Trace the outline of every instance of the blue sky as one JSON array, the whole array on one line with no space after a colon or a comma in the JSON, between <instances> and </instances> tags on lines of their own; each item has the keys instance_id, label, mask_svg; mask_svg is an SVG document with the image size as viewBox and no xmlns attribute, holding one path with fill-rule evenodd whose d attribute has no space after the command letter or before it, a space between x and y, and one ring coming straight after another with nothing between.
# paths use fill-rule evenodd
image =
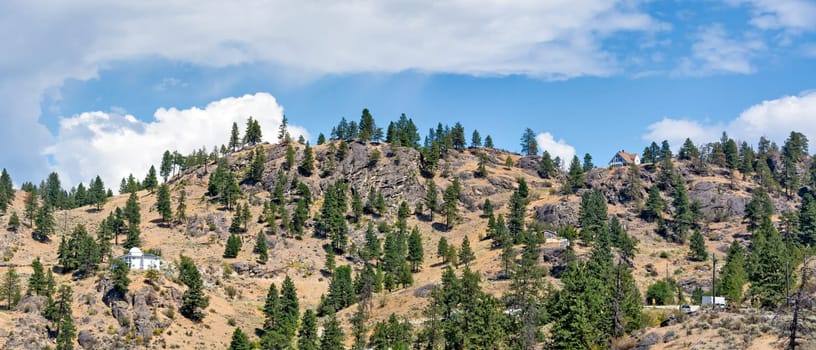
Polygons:
<instances>
[{"instance_id":1,"label":"blue sky","mask_svg":"<svg viewBox=\"0 0 816 350\"><path fill-rule=\"evenodd\" d=\"M754 144L762 134L781 142L793 128L816 140L816 92L816 2L811 0L587 1L525 1L465 3L450 1L427 3L403 1L330 3L274 1L198 2L179 0L160 5L124 2L116 5L90 0L73 3L30 4L15 0L0 5L0 36L11 54L0 61L0 114L11 123L0 131L0 167L8 167L16 181L38 181L55 170L69 183L79 183L98 173L109 183L128 173L143 174L164 148L189 149L223 143L226 138L201 126L186 128L195 120L209 120L208 129L225 123L224 136L233 120L243 120L250 111L263 116L266 129L275 130L281 110L313 140L343 117L358 119L362 108L369 108L382 126L404 113L413 118L423 132L440 122L450 124L461 121L469 134L474 128L493 137L497 146L518 152L518 140L526 126L538 132L541 145L560 155L592 153L596 164L604 164L618 148L638 152L651 140L667 139L676 145L688 136L699 142L714 140L723 131ZM200 134L200 138L181 137L184 132Z\"/></svg>"}]
</instances>

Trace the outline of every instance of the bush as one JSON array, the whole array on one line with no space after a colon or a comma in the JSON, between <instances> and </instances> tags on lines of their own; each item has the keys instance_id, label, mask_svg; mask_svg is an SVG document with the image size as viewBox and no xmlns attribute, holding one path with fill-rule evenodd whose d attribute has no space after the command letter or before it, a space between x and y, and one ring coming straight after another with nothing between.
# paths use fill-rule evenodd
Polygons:
<instances>
[{"instance_id":1,"label":"bush","mask_svg":"<svg viewBox=\"0 0 816 350\"><path fill-rule=\"evenodd\" d=\"M665 281L658 281L648 287L646 295L646 305L668 305L674 303L674 295L673 286Z\"/></svg>"}]
</instances>

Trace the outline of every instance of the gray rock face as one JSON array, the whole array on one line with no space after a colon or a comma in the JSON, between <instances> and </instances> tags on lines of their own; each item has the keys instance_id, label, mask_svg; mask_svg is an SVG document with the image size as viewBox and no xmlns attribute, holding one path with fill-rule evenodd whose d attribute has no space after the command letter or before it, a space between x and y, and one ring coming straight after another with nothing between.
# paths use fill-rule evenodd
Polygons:
<instances>
[{"instance_id":1,"label":"gray rock face","mask_svg":"<svg viewBox=\"0 0 816 350\"><path fill-rule=\"evenodd\" d=\"M737 195L724 184L718 184L707 181L701 181L691 185L688 191L688 196L691 201L696 201L700 203L701 212L706 218L716 221L723 221L732 218L743 217L747 199Z\"/></svg>"},{"instance_id":2,"label":"gray rock face","mask_svg":"<svg viewBox=\"0 0 816 350\"><path fill-rule=\"evenodd\" d=\"M536 220L542 223L558 227L563 226L575 226L578 222L578 205L576 204L564 202L558 202L543 205L535 208L536 216Z\"/></svg>"},{"instance_id":3,"label":"gray rock face","mask_svg":"<svg viewBox=\"0 0 816 350\"><path fill-rule=\"evenodd\" d=\"M635 349L640 350L646 350L650 349L653 345L657 344L660 339L660 338L657 334L653 333L649 333L641 338L637 345Z\"/></svg>"},{"instance_id":4,"label":"gray rock face","mask_svg":"<svg viewBox=\"0 0 816 350\"><path fill-rule=\"evenodd\" d=\"M88 330L83 330L78 333L77 340L80 346L85 349L91 349L97 346L98 342L95 336Z\"/></svg>"},{"instance_id":5,"label":"gray rock face","mask_svg":"<svg viewBox=\"0 0 816 350\"><path fill-rule=\"evenodd\" d=\"M13 336L9 337L5 344L1 347L4 349L10 349L37 350L42 349L52 345L48 336L47 329L48 321L39 314L28 313L18 319L15 327L13 331Z\"/></svg>"},{"instance_id":6,"label":"gray rock face","mask_svg":"<svg viewBox=\"0 0 816 350\"><path fill-rule=\"evenodd\" d=\"M42 296L33 295L29 295L22 298L15 308L15 311L20 312L31 314L40 314L46 301L46 297Z\"/></svg>"}]
</instances>

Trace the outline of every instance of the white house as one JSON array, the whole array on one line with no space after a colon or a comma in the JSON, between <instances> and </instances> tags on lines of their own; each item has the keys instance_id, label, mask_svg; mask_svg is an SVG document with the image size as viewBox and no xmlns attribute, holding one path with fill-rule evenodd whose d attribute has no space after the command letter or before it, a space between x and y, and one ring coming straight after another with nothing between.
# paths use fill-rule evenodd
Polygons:
<instances>
[{"instance_id":1,"label":"white house","mask_svg":"<svg viewBox=\"0 0 816 350\"><path fill-rule=\"evenodd\" d=\"M626 153L623 149L622 151L617 152L609 162L608 165L610 168L628 166L632 164L636 165L640 164L640 158L638 154L634 153Z\"/></svg>"},{"instance_id":2,"label":"white house","mask_svg":"<svg viewBox=\"0 0 816 350\"><path fill-rule=\"evenodd\" d=\"M137 247L132 247L127 254L118 258L125 262L129 266L131 270L161 270L161 261L158 256L151 254L145 254Z\"/></svg>"}]
</instances>

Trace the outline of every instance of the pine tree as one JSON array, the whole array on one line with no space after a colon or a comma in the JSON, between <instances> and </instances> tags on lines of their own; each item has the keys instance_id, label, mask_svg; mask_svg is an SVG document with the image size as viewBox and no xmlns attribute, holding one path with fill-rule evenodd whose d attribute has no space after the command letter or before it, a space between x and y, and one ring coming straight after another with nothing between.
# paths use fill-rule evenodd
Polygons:
<instances>
[{"instance_id":1,"label":"pine tree","mask_svg":"<svg viewBox=\"0 0 816 350\"><path fill-rule=\"evenodd\" d=\"M660 192L657 186L652 186L649 190L648 198L644 208L641 215L646 221L652 222L660 218L663 212L665 207L665 203L660 195Z\"/></svg>"},{"instance_id":2,"label":"pine tree","mask_svg":"<svg viewBox=\"0 0 816 350\"><path fill-rule=\"evenodd\" d=\"M448 245L448 243L445 237L440 237L440 238L437 245L437 257L441 258L443 262L443 263L447 262L448 250L449 250Z\"/></svg>"},{"instance_id":3,"label":"pine tree","mask_svg":"<svg viewBox=\"0 0 816 350\"><path fill-rule=\"evenodd\" d=\"M282 330L288 344L293 339L296 333L300 316L299 309L299 304L296 287L290 277L287 275L282 285L279 303L280 310L279 311L278 328Z\"/></svg>"},{"instance_id":4,"label":"pine tree","mask_svg":"<svg viewBox=\"0 0 816 350\"><path fill-rule=\"evenodd\" d=\"M358 191L353 191L352 198L352 204L351 202L353 220L358 223L361 221L364 210L364 206L363 205L362 200Z\"/></svg>"},{"instance_id":5,"label":"pine tree","mask_svg":"<svg viewBox=\"0 0 816 350\"><path fill-rule=\"evenodd\" d=\"M8 221L7 225L7 229L10 231L14 232L18 231L18 230L21 225L21 223L16 211L13 211Z\"/></svg>"},{"instance_id":6,"label":"pine tree","mask_svg":"<svg viewBox=\"0 0 816 350\"><path fill-rule=\"evenodd\" d=\"M459 219L458 210L458 197L460 190L460 186L457 178L455 178L453 184L446 188L443 198L444 202L442 207L445 215L446 221L446 227L448 230L452 229L455 222Z\"/></svg>"},{"instance_id":7,"label":"pine tree","mask_svg":"<svg viewBox=\"0 0 816 350\"><path fill-rule=\"evenodd\" d=\"M533 156L538 154L538 145L536 140L536 136L533 130L529 128L527 128L524 133L521 139L521 150L522 154L529 156Z\"/></svg>"},{"instance_id":8,"label":"pine tree","mask_svg":"<svg viewBox=\"0 0 816 350\"><path fill-rule=\"evenodd\" d=\"M474 130L471 137L471 147L481 147L482 145L482 140L478 130Z\"/></svg>"},{"instance_id":9,"label":"pine tree","mask_svg":"<svg viewBox=\"0 0 816 350\"><path fill-rule=\"evenodd\" d=\"M298 168L300 174L306 177L310 177L313 173L314 169L314 158L313 151L308 142L305 147L303 157L300 164Z\"/></svg>"},{"instance_id":10,"label":"pine tree","mask_svg":"<svg viewBox=\"0 0 816 350\"><path fill-rule=\"evenodd\" d=\"M695 220L686 192L685 181L679 174L674 181L674 196L673 205L675 210L673 216L674 222L673 229L675 236L675 240L679 242L684 242L688 230L692 228L695 224Z\"/></svg>"},{"instance_id":11,"label":"pine tree","mask_svg":"<svg viewBox=\"0 0 816 350\"><path fill-rule=\"evenodd\" d=\"M429 210L430 216L430 220L433 221L434 217L434 213L440 210L439 206L438 191L435 182L431 179L427 179L426 184L425 207Z\"/></svg>"},{"instance_id":12,"label":"pine tree","mask_svg":"<svg viewBox=\"0 0 816 350\"><path fill-rule=\"evenodd\" d=\"M7 305L7 310L11 310L21 299L21 283L19 274L15 270L14 266L10 266L4 275L2 281L0 281L0 301L5 300Z\"/></svg>"},{"instance_id":13,"label":"pine tree","mask_svg":"<svg viewBox=\"0 0 816 350\"><path fill-rule=\"evenodd\" d=\"M704 261L708 258L708 253L706 250L705 241L699 229L695 229L690 239L691 258L696 261Z\"/></svg>"},{"instance_id":14,"label":"pine tree","mask_svg":"<svg viewBox=\"0 0 816 350\"><path fill-rule=\"evenodd\" d=\"M24 218L28 220L29 226L33 226L39 206L38 198L37 192L35 187L30 191L29 191L25 201Z\"/></svg>"},{"instance_id":15,"label":"pine tree","mask_svg":"<svg viewBox=\"0 0 816 350\"><path fill-rule=\"evenodd\" d=\"M421 236L417 227L415 226L410 235L408 241L408 255L407 259L411 264L411 272L418 272L419 268L422 264L424 257L424 253L422 244L422 240Z\"/></svg>"},{"instance_id":16,"label":"pine tree","mask_svg":"<svg viewBox=\"0 0 816 350\"><path fill-rule=\"evenodd\" d=\"M142 183L143 188L149 190L152 194L158 184L158 181L155 167L152 164L145 179Z\"/></svg>"},{"instance_id":17,"label":"pine tree","mask_svg":"<svg viewBox=\"0 0 816 350\"><path fill-rule=\"evenodd\" d=\"M317 318L313 310L308 309L304 312L298 333L298 350L318 350Z\"/></svg>"},{"instance_id":18,"label":"pine tree","mask_svg":"<svg viewBox=\"0 0 816 350\"><path fill-rule=\"evenodd\" d=\"M15 197L15 192L13 188L13 184L10 176L4 167L0 176L0 212L5 213L8 208L8 205L11 204Z\"/></svg>"},{"instance_id":19,"label":"pine tree","mask_svg":"<svg viewBox=\"0 0 816 350\"><path fill-rule=\"evenodd\" d=\"M248 176L248 179L253 182L256 183L263 181L263 175L265 166L266 158L266 153L261 145L260 147L256 148L253 155Z\"/></svg>"},{"instance_id":20,"label":"pine tree","mask_svg":"<svg viewBox=\"0 0 816 350\"><path fill-rule=\"evenodd\" d=\"M742 303L743 295L743 289L744 285L747 281L747 273L745 269L745 249L734 239L728 250L725 264L720 273L720 277L718 281L717 288L718 293L725 296L730 305L734 306L738 306Z\"/></svg>"},{"instance_id":21,"label":"pine tree","mask_svg":"<svg viewBox=\"0 0 816 350\"><path fill-rule=\"evenodd\" d=\"M475 261L475 254L470 246L469 238L466 235L463 239L461 247L459 251L459 262L469 267L470 262Z\"/></svg>"},{"instance_id":22,"label":"pine tree","mask_svg":"<svg viewBox=\"0 0 816 350\"><path fill-rule=\"evenodd\" d=\"M256 240L256 244L254 247L253 252L259 254L258 261L259 263L264 264L268 261L268 248L265 235L263 231L259 231Z\"/></svg>"},{"instance_id":23,"label":"pine tree","mask_svg":"<svg viewBox=\"0 0 816 350\"><path fill-rule=\"evenodd\" d=\"M491 136L489 135L485 137L484 147L487 148L494 148L493 140Z\"/></svg>"},{"instance_id":24,"label":"pine tree","mask_svg":"<svg viewBox=\"0 0 816 350\"><path fill-rule=\"evenodd\" d=\"M71 315L72 293L71 286L64 285L60 287L58 296L57 307L53 320L57 324L56 329L57 329L56 348L58 350L69 350L73 349L73 342L76 337L76 330Z\"/></svg>"},{"instance_id":25,"label":"pine tree","mask_svg":"<svg viewBox=\"0 0 816 350\"><path fill-rule=\"evenodd\" d=\"M694 160L700 157L700 153L699 149L695 146L693 142L690 138L686 138L683 145L680 149L678 153L678 160Z\"/></svg>"},{"instance_id":26,"label":"pine tree","mask_svg":"<svg viewBox=\"0 0 816 350\"><path fill-rule=\"evenodd\" d=\"M227 240L225 250L223 256L225 258L236 258L240 250L242 245L240 237L232 233Z\"/></svg>"},{"instance_id":27,"label":"pine tree","mask_svg":"<svg viewBox=\"0 0 816 350\"><path fill-rule=\"evenodd\" d=\"M176 221L179 223L185 224L187 220L186 209L187 209L186 200L186 192L183 187L179 191L178 204L176 208Z\"/></svg>"},{"instance_id":28,"label":"pine tree","mask_svg":"<svg viewBox=\"0 0 816 350\"><path fill-rule=\"evenodd\" d=\"M182 315L195 322L200 322L204 317L203 309L209 305L209 300L204 294L203 289L203 285L199 271L193 264L192 268L186 271L185 284L188 284L188 289L182 294L182 304L179 310Z\"/></svg>"},{"instance_id":29,"label":"pine tree","mask_svg":"<svg viewBox=\"0 0 816 350\"><path fill-rule=\"evenodd\" d=\"M124 249L128 249L141 246L140 229L138 226L129 225L125 242L123 244Z\"/></svg>"},{"instance_id":30,"label":"pine tree","mask_svg":"<svg viewBox=\"0 0 816 350\"><path fill-rule=\"evenodd\" d=\"M320 350L335 350L344 348L345 335L334 312L331 312L324 322L323 333L320 339Z\"/></svg>"},{"instance_id":31,"label":"pine tree","mask_svg":"<svg viewBox=\"0 0 816 350\"><path fill-rule=\"evenodd\" d=\"M262 131L260 125L257 120L254 119L250 116L247 121L247 123L243 143L252 146L262 142Z\"/></svg>"},{"instance_id":32,"label":"pine tree","mask_svg":"<svg viewBox=\"0 0 816 350\"><path fill-rule=\"evenodd\" d=\"M231 341L228 350L251 350L252 347L247 337L243 332L240 327L236 327L232 335Z\"/></svg>"},{"instance_id":33,"label":"pine tree","mask_svg":"<svg viewBox=\"0 0 816 350\"><path fill-rule=\"evenodd\" d=\"M288 142L287 138L289 134L287 130L288 120L286 116L287 115L283 115L281 123L279 127L278 137L277 138L279 143L286 142Z\"/></svg>"},{"instance_id":34,"label":"pine tree","mask_svg":"<svg viewBox=\"0 0 816 350\"><path fill-rule=\"evenodd\" d=\"M285 158L285 163L283 164L283 168L288 171L292 169L294 165L295 161L295 152L294 147L290 144L288 144L286 149Z\"/></svg>"},{"instance_id":35,"label":"pine tree","mask_svg":"<svg viewBox=\"0 0 816 350\"><path fill-rule=\"evenodd\" d=\"M124 218L126 219L129 226L138 226L141 222L140 206L138 200L136 192L131 192L123 212Z\"/></svg>"},{"instance_id":36,"label":"pine tree","mask_svg":"<svg viewBox=\"0 0 816 350\"><path fill-rule=\"evenodd\" d=\"M769 218L765 218L759 228L752 234L751 239L750 253L748 261L748 279L751 283L749 292L762 308L775 308L784 300L785 282L785 267L787 256L781 237Z\"/></svg>"},{"instance_id":37,"label":"pine tree","mask_svg":"<svg viewBox=\"0 0 816 350\"><path fill-rule=\"evenodd\" d=\"M34 223L34 238L39 241L44 242L48 241L55 232L56 223L54 218L52 209L50 205L46 204L38 209Z\"/></svg>"},{"instance_id":38,"label":"pine tree","mask_svg":"<svg viewBox=\"0 0 816 350\"><path fill-rule=\"evenodd\" d=\"M578 188L582 188L584 185L585 177L585 173L578 157L574 156L570 164L568 169L568 173L566 182L564 186L564 192L568 194L574 193Z\"/></svg>"},{"instance_id":39,"label":"pine tree","mask_svg":"<svg viewBox=\"0 0 816 350\"><path fill-rule=\"evenodd\" d=\"M545 150L541 158L539 165L538 173L540 177L547 179L553 178L557 175L558 171L556 166L549 152Z\"/></svg>"},{"instance_id":40,"label":"pine tree","mask_svg":"<svg viewBox=\"0 0 816 350\"><path fill-rule=\"evenodd\" d=\"M159 187L157 199L157 208L158 212L161 216L163 222L166 223L170 222L172 218L172 206L171 199L170 190L166 183L162 183Z\"/></svg>"},{"instance_id":41,"label":"pine tree","mask_svg":"<svg viewBox=\"0 0 816 350\"><path fill-rule=\"evenodd\" d=\"M172 171L174 166L173 163L173 156L169 150L165 150L163 154L162 159L160 166L160 174L163 178L163 182L167 182L167 180Z\"/></svg>"},{"instance_id":42,"label":"pine tree","mask_svg":"<svg viewBox=\"0 0 816 350\"><path fill-rule=\"evenodd\" d=\"M235 121L232 126L230 137L228 144L228 148L233 152L235 152L241 145L241 141L239 133L239 129L237 124Z\"/></svg>"},{"instance_id":43,"label":"pine tree","mask_svg":"<svg viewBox=\"0 0 816 350\"><path fill-rule=\"evenodd\" d=\"M120 296L124 296L128 292L128 288L131 281L128 276L130 268L128 264L123 261L119 259L113 259L112 263L112 277L114 289Z\"/></svg>"},{"instance_id":44,"label":"pine tree","mask_svg":"<svg viewBox=\"0 0 816 350\"><path fill-rule=\"evenodd\" d=\"M269 332L277 328L280 317L280 298L278 290L274 283L271 283L268 291L263 308L263 312L265 320L263 326L264 331Z\"/></svg>"},{"instance_id":45,"label":"pine tree","mask_svg":"<svg viewBox=\"0 0 816 350\"><path fill-rule=\"evenodd\" d=\"M27 290L25 295L45 295L46 289L46 278L44 273L43 266L40 261L39 256L33 260L31 264L32 270L32 275L29 277Z\"/></svg>"},{"instance_id":46,"label":"pine tree","mask_svg":"<svg viewBox=\"0 0 816 350\"><path fill-rule=\"evenodd\" d=\"M594 164L592 162L592 157L589 153L585 153L584 158L583 166L582 168L585 173L590 171L595 168Z\"/></svg>"}]
</instances>

